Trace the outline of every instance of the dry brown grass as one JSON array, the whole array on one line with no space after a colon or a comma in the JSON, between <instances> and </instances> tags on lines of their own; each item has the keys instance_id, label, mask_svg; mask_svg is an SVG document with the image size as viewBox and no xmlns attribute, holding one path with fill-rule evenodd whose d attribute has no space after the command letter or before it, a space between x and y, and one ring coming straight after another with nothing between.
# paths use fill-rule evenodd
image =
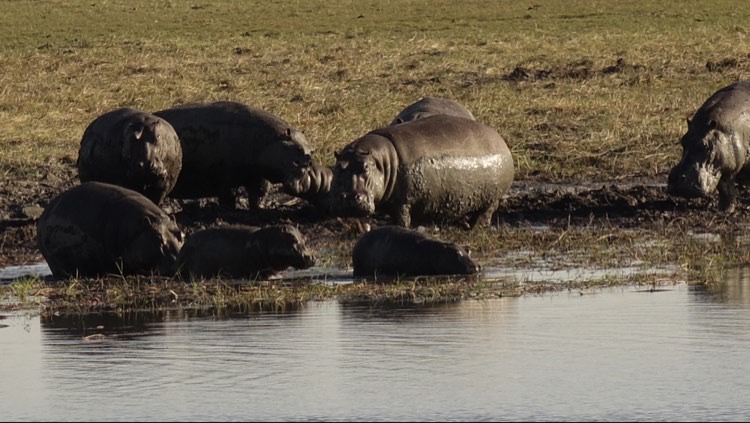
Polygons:
<instances>
[{"instance_id":1,"label":"dry brown grass","mask_svg":"<svg viewBox=\"0 0 750 423\"><path fill-rule=\"evenodd\" d=\"M634 2L551 1L547 2L425 1L400 0L327 2L307 0L293 2L219 1L199 3L139 0L96 2L5 2L0 20L0 93L0 171L8 177L33 173L33 169L62 156L75 157L82 132L95 117L120 105L155 110L185 102L233 99L272 111L302 129L317 148L317 159L331 164L334 151L373 128L386 124L401 108L424 95L448 96L466 104L478 119L498 129L506 138L517 160L519 179L615 178L632 175L660 175L679 157L677 141L684 129L684 120L711 92L747 74L750 64L747 50L746 11L730 1L665 3L645 0Z\"/></svg>"}]
</instances>

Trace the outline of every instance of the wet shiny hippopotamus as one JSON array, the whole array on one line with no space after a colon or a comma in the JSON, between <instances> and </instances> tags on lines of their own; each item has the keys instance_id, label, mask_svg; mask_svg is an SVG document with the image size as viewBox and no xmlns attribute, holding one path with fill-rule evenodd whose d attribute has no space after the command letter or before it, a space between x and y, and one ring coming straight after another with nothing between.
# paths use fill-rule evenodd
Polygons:
<instances>
[{"instance_id":1,"label":"wet shiny hippopotamus","mask_svg":"<svg viewBox=\"0 0 750 423\"><path fill-rule=\"evenodd\" d=\"M360 237L355 244L352 253L353 273L355 277L363 277L383 275L392 276L448 275L468 275L475 274L481 271L481 267L470 256L469 251L456 244L439 240L412 229L388 225L371 230Z\"/></svg>"},{"instance_id":2,"label":"wet shiny hippopotamus","mask_svg":"<svg viewBox=\"0 0 750 423\"><path fill-rule=\"evenodd\" d=\"M389 125L394 125L418 119L440 114L449 115L466 118L472 120L476 120L473 114L463 105L453 100L445 98L432 96L426 96L404 108L393 120Z\"/></svg>"},{"instance_id":3,"label":"wet shiny hippopotamus","mask_svg":"<svg viewBox=\"0 0 750 423\"><path fill-rule=\"evenodd\" d=\"M96 181L119 185L139 192L155 203L159 205L174 187L182 167L182 149L179 138L171 125L161 118L150 113L130 108L119 108L97 117L85 130L81 140L77 162L80 182Z\"/></svg>"},{"instance_id":4,"label":"wet shiny hippopotamus","mask_svg":"<svg viewBox=\"0 0 750 423\"><path fill-rule=\"evenodd\" d=\"M268 185L286 182L298 167L308 166L311 160L311 148L304 134L279 117L265 111L232 101L221 101L212 103L188 104L154 112L172 125L181 141L183 154L182 171L169 197L182 199L212 197L218 197L221 204L232 207L236 205L237 189L244 188L247 194L249 208L257 208L268 189Z\"/></svg>"},{"instance_id":5,"label":"wet shiny hippopotamus","mask_svg":"<svg viewBox=\"0 0 750 423\"><path fill-rule=\"evenodd\" d=\"M750 181L750 80L736 82L723 88L711 95L687 122L689 128L680 141L683 150L680 162L671 169L668 178L667 192L672 195L691 197L707 196L713 194L718 188L719 198L719 208L730 213L734 211L738 196L737 184L747 185Z\"/></svg>"},{"instance_id":6,"label":"wet shiny hippopotamus","mask_svg":"<svg viewBox=\"0 0 750 423\"><path fill-rule=\"evenodd\" d=\"M490 224L493 213L497 210L503 197L509 189L514 177L514 165L510 150L502 137L493 128L470 119L447 115L435 115L375 130L352 142L337 154L330 197L331 213L335 215L369 215L382 212L389 215L395 224L407 227L417 223L458 223L470 226Z\"/></svg>"},{"instance_id":7,"label":"wet shiny hippopotamus","mask_svg":"<svg viewBox=\"0 0 750 423\"><path fill-rule=\"evenodd\" d=\"M48 264L55 278L80 277L94 277L109 274L125 275L158 273L164 275L173 275L175 261L184 239L182 231L170 217L150 200L138 192L115 185L97 182L86 182L61 193L51 201L42 214L37 224L37 245Z\"/></svg>"},{"instance_id":8,"label":"wet shiny hippopotamus","mask_svg":"<svg viewBox=\"0 0 750 423\"><path fill-rule=\"evenodd\" d=\"M189 235L177 259L177 271L183 278L198 277L208 278L217 277L256 279L263 279L290 267L300 269L309 268L315 264L315 255L306 245L305 238L297 228L288 224L283 224L259 228L243 225L231 225L214 227L201 230Z\"/></svg>"}]
</instances>

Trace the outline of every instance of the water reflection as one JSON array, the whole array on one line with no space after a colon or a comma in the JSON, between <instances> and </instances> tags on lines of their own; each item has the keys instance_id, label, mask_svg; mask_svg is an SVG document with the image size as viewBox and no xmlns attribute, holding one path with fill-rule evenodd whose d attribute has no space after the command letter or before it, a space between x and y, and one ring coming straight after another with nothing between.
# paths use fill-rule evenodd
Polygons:
<instances>
[{"instance_id":1,"label":"water reflection","mask_svg":"<svg viewBox=\"0 0 750 423\"><path fill-rule=\"evenodd\" d=\"M301 309L284 313L256 313L229 316L171 311L159 315L91 316L81 319L46 319L20 314L2 320L8 327L0 331L0 399L0 409L7 420L138 420L568 420L620 421L625 420L745 420L750 410L746 400L750 392L749 373L750 271L738 268L719 289L681 285L659 292L640 292L637 287L561 292L485 301L468 301L434 307L376 308L340 304L334 301L311 302Z\"/></svg>"}]
</instances>

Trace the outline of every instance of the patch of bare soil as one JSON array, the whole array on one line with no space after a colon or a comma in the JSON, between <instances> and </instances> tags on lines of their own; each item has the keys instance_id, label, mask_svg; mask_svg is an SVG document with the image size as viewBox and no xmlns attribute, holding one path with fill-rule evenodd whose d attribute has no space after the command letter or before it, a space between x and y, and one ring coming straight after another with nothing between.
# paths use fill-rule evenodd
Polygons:
<instances>
[{"instance_id":1,"label":"patch of bare soil","mask_svg":"<svg viewBox=\"0 0 750 423\"><path fill-rule=\"evenodd\" d=\"M686 230L704 231L736 228L737 222L745 221L750 213L750 193L741 192L741 202L736 213L731 216L718 212L715 198L685 199L667 196L664 189L665 176L657 179L635 179L612 182L588 181L584 183L553 184L531 181L515 181L503 205L494 218L495 224L519 227L534 225L557 226L606 224L610 227L620 227L624 229L645 228L663 225L681 225ZM388 223L379 217L362 219L330 217L304 201L275 192L266 199L261 210L250 212L245 209L228 210L211 201L180 202L169 199L163 207L173 214L187 234L202 228L222 223L262 226L284 222L297 224L309 240L319 247L325 243L343 243L351 241L361 234L363 223L369 223L373 226ZM0 267L36 263L44 260L36 246L36 222L44 208L53 197L78 183L77 172L70 159L51 164L36 180L0 180Z\"/></svg>"}]
</instances>

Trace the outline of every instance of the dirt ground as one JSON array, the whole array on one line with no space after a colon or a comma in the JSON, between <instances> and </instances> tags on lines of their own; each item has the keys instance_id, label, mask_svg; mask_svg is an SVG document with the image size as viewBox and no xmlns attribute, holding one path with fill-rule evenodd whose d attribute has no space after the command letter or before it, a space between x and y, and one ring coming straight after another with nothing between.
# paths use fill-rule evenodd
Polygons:
<instances>
[{"instance_id":1,"label":"dirt ground","mask_svg":"<svg viewBox=\"0 0 750 423\"><path fill-rule=\"evenodd\" d=\"M606 224L627 229L667 224L684 226L685 230L712 230L746 221L749 214L750 194L741 191L741 202L735 215L726 216L717 211L717 198L687 199L670 197L665 192L666 174L658 178L615 181L591 181L584 183L551 183L540 181L515 181L504 204L496 214L494 220L495 224L516 227L531 225L545 225L549 226ZM240 209L232 211L223 210L211 201L180 203L169 199L163 207L172 213L187 234L197 229L221 223L237 223L260 226L284 222L296 223L307 237L318 245L354 240L361 232L362 224L366 222L374 226L387 222L381 218L354 219L329 217L304 201L278 193L267 197L263 209L253 213ZM34 180L0 179L0 267L36 263L44 260L36 246L36 220L53 196L78 183L76 168L69 158L52 164Z\"/></svg>"}]
</instances>

